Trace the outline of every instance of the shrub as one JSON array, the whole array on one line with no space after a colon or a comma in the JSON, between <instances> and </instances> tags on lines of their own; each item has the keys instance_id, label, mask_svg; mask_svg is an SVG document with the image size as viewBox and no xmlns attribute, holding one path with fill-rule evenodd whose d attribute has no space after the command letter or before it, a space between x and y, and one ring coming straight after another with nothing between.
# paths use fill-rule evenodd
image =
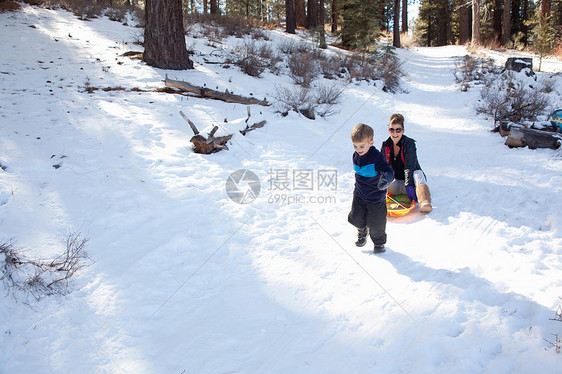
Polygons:
<instances>
[{"instance_id":1,"label":"shrub","mask_svg":"<svg viewBox=\"0 0 562 374\"><path fill-rule=\"evenodd\" d=\"M285 115L291 110L298 112L311 110L313 105L312 98L309 89L302 87L296 87L276 86L273 96L279 101L275 104L279 112Z\"/></svg>"},{"instance_id":2,"label":"shrub","mask_svg":"<svg viewBox=\"0 0 562 374\"><path fill-rule=\"evenodd\" d=\"M113 6L112 8L108 8L102 13L110 19L110 20L119 22L123 22L126 20L127 14L130 10L130 8L124 7L119 7Z\"/></svg>"},{"instance_id":3,"label":"shrub","mask_svg":"<svg viewBox=\"0 0 562 374\"><path fill-rule=\"evenodd\" d=\"M264 43L260 44L253 41L247 41L240 46L234 49L234 53L239 57L235 62L236 65L240 66L243 72L251 76L258 77L268 68L273 71L276 69L276 66L281 60L280 56L276 54L270 46Z\"/></svg>"},{"instance_id":4,"label":"shrub","mask_svg":"<svg viewBox=\"0 0 562 374\"><path fill-rule=\"evenodd\" d=\"M417 46L417 44L414 37L410 34L407 32L402 32L404 33L400 33L400 42L402 47L407 48L411 48Z\"/></svg>"},{"instance_id":5,"label":"shrub","mask_svg":"<svg viewBox=\"0 0 562 374\"><path fill-rule=\"evenodd\" d=\"M527 121L534 121L549 107L550 103L548 96L544 93L542 88L532 86L525 82L525 79L517 79L516 73L510 72L506 72L494 79L490 79L482 89L480 93L480 98L475 108L478 114L484 114L493 117L495 123L502 121L518 122Z\"/></svg>"},{"instance_id":6,"label":"shrub","mask_svg":"<svg viewBox=\"0 0 562 374\"><path fill-rule=\"evenodd\" d=\"M343 64L346 68L349 74L350 79L370 81L375 79L375 66L373 65L373 61L369 58L363 58L358 55L352 55L351 57L347 58L343 61Z\"/></svg>"},{"instance_id":7,"label":"shrub","mask_svg":"<svg viewBox=\"0 0 562 374\"><path fill-rule=\"evenodd\" d=\"M344 78L347 70L343 63L344 59L340 56L336 55L337 56L333 56L325 57L319 60L319 67L322 74L324 78L329 79Z\"/></svg>"},{"instance_id":8,"label":"shrub","mask_svg":"<svg viewBox=\"0 0 562 374\"><path fill-rule=\"evenodd\" d=\"M349 74L350 79L370 81L373 80L379 80L383 82L383 90L386 92L397 92L400 87L400 82L401 78L404 74L401 63L396 55L391 48L386 48L373 54L362 56L358 54L354 54L342 61L341 69L347 70Z\"/></svg>"},{"instance_id":9,"label":"shrub","mask_svg":"<svg viewBox=\"0 0 562 374\"><path fill-rule=\"evenodd\" d=\"M236 61L236 65L237 65L241 68L242 72L248 75L255 77L260 77L265 70L267 66L263 61L256 56L252 55L247 55L249 56L243 57Z\"/></svg>"},{"instance_id":10,"label":"shrub","mask_svg":"<svg viewBox=\"0 0 562 374\"><path fill-rule=\"evenodd\" d=\"M0 254L4 257L0 265L1 275L0 279L8 291L16 298L19 291L32 296L37 300L49 295L63 295L68 293L69 280L73 277L80 268L84 267L90 259L85 250L85 246L89 239L81 237L81 233L69 233L65 240L65 248L59 256L49 261L25 258L11 243L0 243Z\"/></svg>"},{"instance_id":11,"label":"shrub","mask_svg":"<svg viewBox=\"0 0 562 374\"><path fill-rule=\"evenodd\" d=\"M296 53L306 53L310 52L313 48L313 46L307 43L302 42L298 42L290 39L289 40L285 39L280 43L278 47L281 52L285 54L290 55Z\"/></svg>"},{"instance_id":12,"label":"shrub","mask_svg":"<svg viewBox=\"0 0 562 374\"><path fill-rule=\"evenodd\" d=\"M334 114L338 111L335 107L340 103L341 97L344 90L344 87L338 84L325 84L323 85L319 85L314 91L313 95L315 99L316 107L316 111L321 117L325 117Z\"/></svg>"},{"instance_id":13,"label":"shrub","mask_svg":"<svg viewBox=\"0 0 562 374\"><path fill-rule=\"evenodd\" d=\"M295 52L291 55L289 59L289 63L290 75L294 82L302 87L306 88L310 87L313 80L317 77L318 73L317 65L312 53Z\"/></svg>"},{"instance_id":14,"label":"shrub","mask_svg":"<svg viewBox=\"0 0 562 374\"><path fill-rule=\"evenodd\" d=\"M204 25L208 28L213 28L218 35L219 33L221 37L226 37L233 36L238 38L242 38L246 35L250 35L254 29L247 19L240 17L227 16L196 13L184 15L184 23L187 25L196 25L194 24Z\"/></svg>"},{"instance_id":15,"label":"shrub","mask_svg":"<svg viewBox=\"0 0 562 374\"><path fill-rule=\"evenodd\" d=\"M382 91L396 93L400 87L400 80L404 73L402 69L402 64L395 53L389 48L385 48L382 53L379 53L378 58L375 58L373 62L375 75L375 78L382 80L384 84Z\"/></svg>"},{"instance_id":16,"label":"shrub","mask_svg":"<svg viewBox=\"0 0 562 374\"><path fill-rule=\"evenodd\" d=\"M461 91L467 91L470 87L471 82L485 83L490 77L493 77L500 73L501 67L495 65L492 59L475 58L470 55L466 55L455 62L456 69L453 74L457 83L461 84Z\"/></svg>"},{"instance_id":17,"label":"shrub","mask_svg":"<svg viewBox=\"0 0 562 374\"><path fill-rule=\"evenodd\" d=\"M260 28L252 28L250 31L250 35L253 40L269 40L269 38L265 32Z\"/></svg>"},{"instance_id":18,"label":"shrub","mask_svg":"<svg viewBox=\"0 0 562 374\"><path fill-rule=\"evenodd\" d=\"M302 114L309 119L315 119L315 115L317 114L323 117L337 113L335 106L340 102L341 95L344 88L337 84L330 85L321 85L315 88L297 87L292 87L276 86L274 96L278 101L277 106L277 110L281 113L285 115L292 110Z\"/></svg>"}]
</instances>

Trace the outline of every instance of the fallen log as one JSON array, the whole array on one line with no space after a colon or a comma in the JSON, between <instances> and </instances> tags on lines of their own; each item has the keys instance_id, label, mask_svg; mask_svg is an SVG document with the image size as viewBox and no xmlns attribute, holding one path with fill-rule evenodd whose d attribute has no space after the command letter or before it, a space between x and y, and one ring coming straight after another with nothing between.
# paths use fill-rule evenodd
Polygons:
<instances>
[{"instance_id":1,"label":"fallen log","mask_svg":"<svg viewBox=\"0 0 562 374\"><path fill-rule=\"evenodd\" d=\"M184 81L174 80L168 79L167 74L164 81L166 87L172 87L182 91L191 93L199 97L213 99L223 101L229 103L236 103L248 105L256 104L264 106L268 106L270 105L265 99L261 100L232 94L227 90L222 92L203 87L196 86Z\"/></svg>"},{"instance_id":2,"label":"fallen log","mask_svg":"<svg viewBox=\"0 0 562 374\"><path fill-rule=\"evenodd\" d=\"M248 105L247 109L247 113L248 115L246 121L245 119L246 127L244 130L240 130L240 133L245 136L248 132L255 130L255 129L263 127L266 123L266 120L261 121L257 123L255 123L251 126L248 125L248 122L251 116L251 109Z\"/></svg>"},{"instance_id":3,"label":"fallen log","mask_svg":"<svg viewBox=\"0 0 562 374\"><path fill-rule=\"evenodd\" d=\"M246 134L247 133L256 129L259 128L263 127L267 122L266 120L263 120L250 126L247 125L245 129L244 130L240 130L240 133L245 136Z\"/></svg>"},{"instance_id":4,"label":"fallen log","mask_svg":"<svg viewBox=\"0 0 562 374\"><path fill-rule=\"evenodd\" d=\"M181 111L178 113L187 121L195 135L189 140L194 144L194 153L208 154L217 152L224 149L229 150L226 144L232 137L232 135L223 136L219 137L215 137L214 135L218 129L218 126L214 126L211 132L209 133L207 138L201 135L200 135L199 131L193 122L186 117L184 113Z\"/></svg>"},{"instance_id":5,"label":"fallen log","mask_svg":"<svg viewBox=\"0 0 562 374\"><path fill-rule=\"evenodd\" d=\"M531 149L543 148L558 149L562 143L562 134L556 132L544 131L535 129L527 128L521 125L512 124L506 129L505 125L500 127L500 132L503 136L507 136L505 143L510 148L527 146Z\"/></svg>"}]
</instances>

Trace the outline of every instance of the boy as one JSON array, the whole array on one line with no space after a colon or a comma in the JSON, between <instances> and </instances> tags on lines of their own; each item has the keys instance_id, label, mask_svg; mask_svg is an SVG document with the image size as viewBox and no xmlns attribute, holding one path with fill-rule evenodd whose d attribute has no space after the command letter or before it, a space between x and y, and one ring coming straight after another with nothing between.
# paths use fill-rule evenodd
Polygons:
<instances>
[{"instance_id":1,"label":"boy","mask_svg":"<svg viewBox=\"0 0 562 374\"><path fill-rule=\"evenodd\" d=\"M353 161L356 179L352 207L347 220L358 229L358 239L355 246L361 247L365 245L368 233L374 243L374 253L385 253L386 233L386 190L388 186L394 179L394 172L392 168L385 160L384 156L373 146L374 131L370 126L360 123L353 128L351 138L355 151L353 155Z\"/></svg>"}]
</instances>

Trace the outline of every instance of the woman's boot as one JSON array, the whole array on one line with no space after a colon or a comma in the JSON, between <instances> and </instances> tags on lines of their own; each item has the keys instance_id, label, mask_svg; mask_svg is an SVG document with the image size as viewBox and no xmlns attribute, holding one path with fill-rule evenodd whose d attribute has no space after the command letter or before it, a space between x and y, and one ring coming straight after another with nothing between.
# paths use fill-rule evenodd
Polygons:
<instances>
[{"instance_id":1,"label":"woman's boot","mask_svg":"<svg viewBox=\"0 0 562 374\"><path fill-rule=\"evenodd\" d=\"M416 193L418 200L418 201L420 208L420 212L424 213L428 213L432 211L431 198L429 189L427 185L428 184L419 184L416 189Z\"/></svg>"}]
</instances>

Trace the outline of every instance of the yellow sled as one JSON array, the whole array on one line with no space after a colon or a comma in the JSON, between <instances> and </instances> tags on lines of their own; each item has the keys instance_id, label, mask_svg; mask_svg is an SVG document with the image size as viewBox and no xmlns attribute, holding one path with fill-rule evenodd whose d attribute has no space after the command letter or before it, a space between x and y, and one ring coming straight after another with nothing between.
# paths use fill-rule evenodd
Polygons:
<instances>
[{"instance_id":1,"label":"yellow sled","mask_svg":"<svg viewBox=\"0 0 562 374\"><path fill-rule=\"evenodd\" d=\"M416 204L414 200L410 201L406 194L401 194L393 196L387 195L386 199L387 213L387 217L399 217L403 216L407 214L415 208Z\"/></svg>"}]
</instances>

